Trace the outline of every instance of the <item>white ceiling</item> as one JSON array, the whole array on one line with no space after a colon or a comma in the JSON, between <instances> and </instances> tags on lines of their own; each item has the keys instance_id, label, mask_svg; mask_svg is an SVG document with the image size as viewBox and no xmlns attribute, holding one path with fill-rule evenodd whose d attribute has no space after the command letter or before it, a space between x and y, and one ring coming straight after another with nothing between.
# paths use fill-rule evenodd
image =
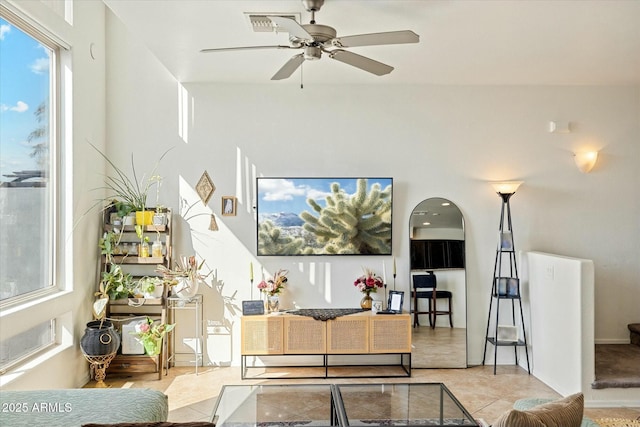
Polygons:
<instances>
[{"instance_id":1,"label":"white ceiling","mask_svg":"<svg viewBox=\"0 0 640 427\"><path fill-rule=\"evenodd\" d=\"M303 63L304 84L363 84L380 83L395 84L565 85L640 85L640 0L327 0L316 16L317 23L335 27L339 36L410 29L420 36L419 44L375 46L348 49L396 68L391 74L379 77L330 59L325 54L320 61ZM103 0L133 33L139 37L180 82L300 84L300 70L287 80L271 82L270 78L297 50L275 50L241 51L202 54L198 51L204 48L287 44L287 33L255 33L250 27L243 12L299 13L305 25L310 19L300 0L264 0L252 1L230 0Z\"/></svg>"}]
</instances>

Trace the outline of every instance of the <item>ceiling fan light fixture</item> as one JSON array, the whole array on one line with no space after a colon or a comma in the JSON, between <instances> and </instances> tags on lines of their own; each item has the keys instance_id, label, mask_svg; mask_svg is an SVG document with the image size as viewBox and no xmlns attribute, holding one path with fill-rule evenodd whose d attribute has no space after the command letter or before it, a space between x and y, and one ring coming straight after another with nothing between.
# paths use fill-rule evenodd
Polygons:
<instances>
[{"instance_id":1,"label":"ceiling fan light fixture","mask_svg":"<svg viewBox=\"0 0 640 427\"><path fill-rule=\"evenodd\" d=\"M322 52L321 48L317 46L306 46L304 49L304 59L307 60L318 60L321 58Z\"/></svg>"},{"instance_id":2,"label":"ceiling fan light fixture","mask_svg":"<svg viewBox=\"0 0 640 427\"><path fill-rule=\"evenodd\" d=\"M302 64L306 60L316 61L320 59L324 51L329 58L378 76L389 74L394 68L388 65L342 48L353 47L417 43L420 37L411 30L395 31L352 35L338 38L335 28L327 25L316 24L315 13L324 5L324 0L302 0L303 5L311 14L311 20L309 24L300 24L298 19L290 14L256 13L245 13L252 28L257 32L285 32L289 34L289 44L265 45L210 48L201 49L200 52L207 53L246 50L281 49L302 49L303 52L293 56L274 74L271 80L281 80L290 77Z\"/></svg>"},{"instance_id":3,"label":"ceiling fan light fixture","mask_svg":"<svg viewBox=\"0 0 640 427\"><path fill-rule=\"evenodd\" d=\"M317 43L324 43L329 41L335 38L337 34L336 30L332 27L326 25L316 24L305 24L301 26L313 37L313 41Z\"/></svg>"}]
</instances>

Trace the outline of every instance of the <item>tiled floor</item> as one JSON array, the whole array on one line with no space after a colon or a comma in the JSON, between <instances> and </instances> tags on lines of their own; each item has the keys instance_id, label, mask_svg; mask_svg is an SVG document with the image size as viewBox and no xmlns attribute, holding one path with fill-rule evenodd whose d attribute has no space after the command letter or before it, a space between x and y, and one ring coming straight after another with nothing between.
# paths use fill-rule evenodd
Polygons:
<instances>
[{"instance_id":1,"label":"tiled floor","mask_svg":"<svg viewBox=\"0 0 640 427\"><path fill-rule=\"evenodd\" d=\"M428 324L412 328L412 336L411 340L412 350L412 366L418 368L434 367L443 368L465 368L467 363L466 329L461 328L439 327L433 328L429 328Z\"/></svg>"},{"instance_id":2,"label":"tiled floor","mask_svg":"<svg viewBox=\"0 0 640 427\"><path fill-rule=\"evenodd\" d=\"M557 393L518 366L498 366L497 375L493 376L493 366L479 366L466 369L414 369L410 378L315 379L241 380L239 367L218 367L200 368L199 375L195 375L194 368L175 367L169 370L169 374L161 380L156 380L154 375L123 379L107 378L106 383L112 387L138 388L145 387L160 390L169 396L170 421L202 421L210 419L215 402L222 386L226 384L302 384L306 383L327 384L331 383L400 382L443 382L472 415L489 423L493 422L503 413L511 408L515 400L528 397L557 398ZM585 414L593 419L607 417L636 419L640 418L640 407L636 408L585 408Z\"/></svg>"}]
</instances>

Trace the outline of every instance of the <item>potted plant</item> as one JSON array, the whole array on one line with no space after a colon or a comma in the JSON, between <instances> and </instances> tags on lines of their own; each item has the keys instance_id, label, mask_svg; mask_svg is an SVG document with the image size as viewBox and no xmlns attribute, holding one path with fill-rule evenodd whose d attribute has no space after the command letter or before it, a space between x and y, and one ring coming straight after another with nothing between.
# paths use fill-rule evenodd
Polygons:
<instances>
[{"instance_id":1,"label":"potted plant","mask_svg":"<svg viewBox=\"0 0 640 427\"><path fill-rule=\"evenodd\" d=\"M138 280L136 289L143 294L144 297L149 298L158 298L162 297L164 283L163 279L159 277L155 277L145 276Z\"/></svg>"},{"instance_id":2,"label":"potted plant","mask_svg":"<svg viewBox=\"0 0 640 427\"><path fill-rule=\"evenodd\" d=\"M204 280L210 273L204 275L199 272L204 264L205 260L198 264L195 255L187 257L181 256L176 266L172 269L162 265L158 265L156 271L162 273L165 283L173 287L172 292L181 298L188 299L196 295L199 286L199 282Z\"/></svg>"},{"instance_id":3,"label":"potted plant","mask_svg":"<svg viewBox=\"0 0 640 427\"><path fill-rule=\"evenodd\" d=\"M133 295L133 280L131 275L124 273L121 266L114 262L114 255L119 244L122 235L114 231L110 231L105 233L99 241L99 245L101 250L101 254L105 256L106 260L105 265L105 271L102 272L102 277L100 285L100 289L96 296L107 296L111 299L117 299L126 298Z\"/></svg>"},{"instance_id":4,"label":"potted plant","mask_svg":"<svg viewBox=\"0 0 640 427\"><path fill-rule=\"evenodd\" d=\"M134 281L132 278L131 274L125 274L120 265L113 263L109 265L108 270L102 273L102 279L100 285L100 294L107 294L111 300L127 298L134 295L133 289Z\"/></svg>"},{"instance_id":5,"label":"potted plant","mask_svg":"<svg viewBox=\"0 0 640 427\"><path fill-rule=\"evenodd\" d=\"M152 221L154 226L162 226L166 225L167 221L167 217L166 210L162 205L157 205L155 209L155 212L153 216L153 220Z\"/></svg>"},{"instance_id":6,"label":"potted plant","mask_svg":"<svg viewBox=\"0 0 640 427\"><path fill-rule=\"evenodd\" d=\"M156 356L161 353L162 345L162 340L165 334L171 331L175 326L175 324L160 324L154 321L149 317L145 317L147 319L135 325L135 331L131 334L135 334L143 345L145 349L146 354L150 356Z\"/></svg>"},{"instance_id":7,"label":"potted plant","mask_svg":"<svg viewBox=\"0 0 640 427\"><path fill-rule=\"evenodd\" d=\"M150 175L144 174L139 178L135 165L133 152L131 156L131 175L129 175L122 169L110 160L107 156L91 143L89 143L107 162L116 175L111 176L107 175L105 178L105 187L101 187L110 193L102 200L109 200L108 208L111 204L113 199L119 201L121 205L126 205L136 212L136 223L143 225L151 225L154 211L147 208L148 193L154 185L158 185L162 178L155 173L161 160L166 156L170 149L164 152L156 163Z\"/></svg>"},{"instance_id":8,"label":"potted plant","mask_svg":"<svg viewBox=\"0 0 640 427\"><path fill-rule=\"evenodd\" d=\"M130 225L134 225L135 221L135 216L134 207L127 203L119 200L113 200L112 203L115 210L116 214L121 220L124 226Z\"/></svg>"}]
</instances>

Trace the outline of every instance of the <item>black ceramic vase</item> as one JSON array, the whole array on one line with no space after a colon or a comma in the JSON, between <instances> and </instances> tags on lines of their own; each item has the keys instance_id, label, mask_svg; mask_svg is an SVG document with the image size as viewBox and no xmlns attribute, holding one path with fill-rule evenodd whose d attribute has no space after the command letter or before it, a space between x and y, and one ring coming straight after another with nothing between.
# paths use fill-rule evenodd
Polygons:
<instances>
[{"instance_id":1,"label":"black ceramic vase","mask_svg":"<svg viewBox=\"0 0 640 427\"><path fill-rule=\"evenodd\" d=\"M87 323L85 333L79 342L82 350L85 355L92 356L108 355L116 352L120 345L121 340L119 335L110 321L104 321L96 320Z\"/></svg>"}]
</instances>

